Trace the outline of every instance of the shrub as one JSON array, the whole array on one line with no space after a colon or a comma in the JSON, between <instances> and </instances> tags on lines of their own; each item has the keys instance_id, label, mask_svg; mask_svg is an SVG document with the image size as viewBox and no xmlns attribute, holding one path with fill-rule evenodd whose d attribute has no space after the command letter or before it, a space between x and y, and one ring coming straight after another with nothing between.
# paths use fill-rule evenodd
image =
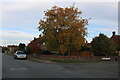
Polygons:
<instances>
[{"instance_id":1,"label":"shrub","mask_svg":"<svg viewBox=\"0 0 120 80\"><path fill-rule=\"evenodd\" d=\"M94 40L91 42L92 47L92 51L93 51L95 56L112 56L117 54L113 53L116 51L116 47L113 41L107 37L107 36L103 34L99 34L99 36L92 39Z\"/></svg>"}]
</instances>

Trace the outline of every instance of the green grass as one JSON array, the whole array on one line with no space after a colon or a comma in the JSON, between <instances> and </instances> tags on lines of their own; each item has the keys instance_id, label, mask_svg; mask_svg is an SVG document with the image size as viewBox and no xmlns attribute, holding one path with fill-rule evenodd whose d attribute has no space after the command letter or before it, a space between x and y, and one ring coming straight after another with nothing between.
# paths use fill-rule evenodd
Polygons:
<instances>
[{"instance_id":1,"label":"green grass","mask_svg":"<svg viewBox=\"0 0 120 80\"><path fill-rule=\"evenodd\" d=\"M13 54L7 53L2 53L10 56L15 56Z\"/></svg>"},{"instance_id":2,"label":"green grass","mask_svg":"<svg viewBox=\"0 0 120 80\"><path fill-rule=\"evenodd\" d=\"M35 62L41 62L36 59L32 58L28 58L28 60Z\"/></svg>"},{"instance_id":3,"label":"green grass","mask_svg":"<svg viewBox=\"0 0 120 80\"><path fill-rule=\"evenodd\" d=\"M51 60L49 61L60 63L91 63L102 62L100 61L96 61L90 60L92 61L88 60Z\"/></svg>"}]
</instances>

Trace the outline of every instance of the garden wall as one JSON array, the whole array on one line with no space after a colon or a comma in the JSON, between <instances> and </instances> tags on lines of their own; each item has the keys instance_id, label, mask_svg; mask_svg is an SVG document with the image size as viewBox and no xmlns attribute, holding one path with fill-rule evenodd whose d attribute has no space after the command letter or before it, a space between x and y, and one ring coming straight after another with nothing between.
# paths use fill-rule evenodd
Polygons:
<instances>
[{"instance_id":1,"label":"garden wall","mask_svg":"<svg viewBox=\"0 0 120 80\"><path fill-rule=\"evenodd\" d=\"M75 52L70 55L74 56L93 56L93 53L89 51L83 51L81 52Z\"/></svg>"},{"instance_id":2,"label":"garden wall","mask_svg":"<svg viewBox=\"0 0 120 80\"><path fill-rule=\"evenodd\" d=\"M93 60L94 62L94 60L98 61L102 61L102 58L105 58L105 56L68 56L54 55L35 55L37 56L34 55L29 56L31 57L43 60ZM117 58L117 56L109 56L110 59L111 57L111 61L115 61L115 58ZM107 57L106 56L106 58L107 58Z\"/></svg>"}]
</instances>

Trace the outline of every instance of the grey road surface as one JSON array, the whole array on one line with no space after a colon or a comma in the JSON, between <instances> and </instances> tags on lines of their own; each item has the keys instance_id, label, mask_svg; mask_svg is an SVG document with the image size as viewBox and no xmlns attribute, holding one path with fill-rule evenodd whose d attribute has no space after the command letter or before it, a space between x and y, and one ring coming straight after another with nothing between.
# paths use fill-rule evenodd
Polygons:
<instances>
[{"instance_id":1,"label":"grey road surface","mask_svg":"<svg viewBox=\"0 0 120 80\"><path fill-rule=\"evenodd\" d=\"M116 63L110 62L112 63L88 63L72 64L49 63L38 62L34 62L27 60L16 60L12 58L14 57L3 54L2 57L3 64L2 71L3 69L2 77L5 78L118 78L118 65L117 61Z\"/></svg>"}]
</instances>

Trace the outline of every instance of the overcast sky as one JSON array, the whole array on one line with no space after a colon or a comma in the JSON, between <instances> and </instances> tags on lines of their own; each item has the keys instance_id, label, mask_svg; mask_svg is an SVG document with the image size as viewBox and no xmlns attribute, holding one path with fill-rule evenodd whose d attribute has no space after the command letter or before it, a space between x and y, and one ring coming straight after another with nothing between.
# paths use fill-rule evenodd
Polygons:
<instances>
[{"instance_id":1,"label":"overcast sky","mask_svg":"<svg viewBox=\"0 0 120 80\"><path fill-rule=\"evenodd\" d=\"M24 43L28 44L34 37L38 37L40 33L37 28L39 26L38 23L40 19L43 19L44 15L44 11L51 8L52 7L56 5L56 6L63 7L68 7L73 5L74 1L66 2L59 2L55 1L51 2L48 1L44 2L35 2L32 0L34 2L7 2L7 1L0 3L1 7L0 5L1 10L0 12L2 16L2 18L0 18L0 22L2 22L2 25L0 25L2 29L1 28L2 32L1 34L0 32L0 36L2 36L2 38L0 38L0 45L8 45L13 44L15 45L20 43ZM118 34L118 2L75 2L75 7L76 7L81 11L83 12L80 16L86 19L91 18L89 21L89 25L85 26L88 28L88 36L85 38L89 41L87 42L91 42L92 38L99 35L99 33L103 33L109 37L111 37L113 31L116 31L116 34Z\"/></svg>"}]
</instances>

